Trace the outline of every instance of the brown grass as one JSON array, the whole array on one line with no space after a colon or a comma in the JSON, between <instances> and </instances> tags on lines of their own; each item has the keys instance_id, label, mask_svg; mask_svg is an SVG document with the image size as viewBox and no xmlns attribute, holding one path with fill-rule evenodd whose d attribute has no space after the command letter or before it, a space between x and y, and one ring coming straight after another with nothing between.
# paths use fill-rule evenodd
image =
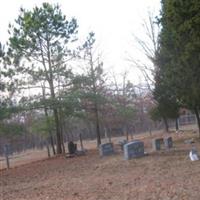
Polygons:
<instances>
[{"instance_id":1,"label":"brown grass","mask_svg":"<svg viewBox=\"0 0 200 200\"><path fill-rule=\"evenodd\" d=\"M193 144L184 144L184 140L192 137L197 138L197 135L188 132L180 135L175 134L171 134L175 143L175 147L171 150L163 150L159 152L153 152L151 148L151 137L147 135L136 136L145 142L145 151L149 152L149 155L142 158L125 161L123 158L123 153L119 150L118 146L115 146L117 153L112 156L100 158L94 142L87 143L88 153L84 156L76 157L72 158L58 157L25 165L8 170L1 170L0 189L0 199L5 200L9 200L13 199L20 200L29 200L27 199L42 200L48 199L57 200L134 200L176 200L196 200L200 199L200 161L191 162L188 157L189 151L194 144L200 152L200 145L197 141ZM159 137L163 136L161 133L152 137ZM119 138L115 138L114 142L116 145Z\"/></svg>"}]
</instances>

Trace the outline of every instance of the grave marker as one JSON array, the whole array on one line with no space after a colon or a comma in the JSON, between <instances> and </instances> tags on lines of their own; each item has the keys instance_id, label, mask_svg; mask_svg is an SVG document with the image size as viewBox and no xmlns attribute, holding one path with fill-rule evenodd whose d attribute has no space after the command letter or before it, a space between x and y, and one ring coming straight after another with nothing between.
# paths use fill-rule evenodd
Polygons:
<instances>
[{"instance_id":1,"label":"grave marker","mask_svg":"<svg viewBox=\"0 0 200 200\"><path fill-rule=\"evenodd\" d=\"M165 148L169 149L173 147L173 144L172 137L166 137L168 138L164 138L164 142Z\"/></svg>"},{"instance_id":2,"label":"grave marker","mask_svg":"<svg viewBox=\"0 0 200 200\"><path fill-rule=\"evenodd\" d=\"M157 151L161 149L161 145L163 142L163 138L156 138L158 139L153 139L152 144L154 150Z\"/></svg>"},{"instance_id":3,"label":"grave marker","mask_svg":"<svg viewBox=\"0 0 200 200\"><path fill-rule=\"evenodd\" d=\"M102 144L99 146L99 150L100 156L106 156L114 154L113 144L111 143L104 143L106 144Z\"/></svg>"},{"instance_id":4,"label":"grave marker","mask_svg":"<svg viewBox=\"0 0 200 200\"><path fill-rule=\"evenodd\" d=\"M124 145L124 156L125 160L130 160L128 159L136 158L144 156L144 143L138 140L135 141L131 142L130 142Z\"/></svg>"},{"instance_id":5,"label":"grave marker","mask_svg":"<svg viewBox=\"0 0 200 200\"><path fill-rule=\"evenodd\" d=\"M196 148L193 147L189 154L189 156L191 160L191 161L195 161L199 160L199 156L197 151Z\"/></svg>"},{"instance_id":6,"label":"grave marker","mask_svg":"<svg viewBox=\"0 0 200 200\"><path fill-rule=\"evenodd\" d=\"M75 154L77 150L77 144L76 144L71 141L68 143L68 151L70 155Z\"/></svg>"}]
</instances>

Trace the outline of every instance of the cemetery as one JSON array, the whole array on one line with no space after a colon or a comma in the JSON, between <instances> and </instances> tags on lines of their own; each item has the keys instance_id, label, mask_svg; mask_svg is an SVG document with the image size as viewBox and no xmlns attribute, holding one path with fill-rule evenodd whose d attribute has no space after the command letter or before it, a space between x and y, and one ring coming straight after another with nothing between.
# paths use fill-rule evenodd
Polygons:
<instances>
[{"instance_id":1,"label":"cemetery","mask_svg":"<svg viewBox=\"0 0 200 200\"><path fill-rule=\"evenodd\" d=\"M157 0L125 1L121 0L99 1L29 0L2 2L0 9L0 26L1 30L0 39L0 200L188 200L200 200L200 62L200 0Z\"/></svg>"},{"instance_id":2,"label":"cemetery","mask_svg":"<svg viewBox=\"0 0 200 200\"><path fill-rule=\"evenodd\" d=\"M123 151L119 144L124 138L112 138L112 144L106 141L96 150L96 142L84 141L83 144L87 150L84 156L76 156L72 158L67 158L60 156L39 161L35 161L27 164L15 166L8 170L4 169L0 170L1 176L0 182L1 188L1 194L3 198L8 200L15 199L47 199L76 200L80 199L84 200L89 199L110 200L123 199L156 199L198 199L200 193L199 180L200 178L199 161L191 161L189 155L190 149L193 152L200 152L200 146L197 138L190 131L180 135L172 132L169 136L161 133L150 136L146 134L136 135L133 140L124 142ZM155 150L155 141L161 141L160 149ZM183 141L188 140L193 136L193 144L188 144ZM77 143L77 149L80 149L81 144Z\"/></svg>"}]
</instances>

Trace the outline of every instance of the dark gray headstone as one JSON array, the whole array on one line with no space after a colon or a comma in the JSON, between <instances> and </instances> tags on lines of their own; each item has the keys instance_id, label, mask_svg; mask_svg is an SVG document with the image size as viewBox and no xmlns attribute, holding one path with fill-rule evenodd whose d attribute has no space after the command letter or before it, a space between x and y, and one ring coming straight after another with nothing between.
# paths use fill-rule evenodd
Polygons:
<instances>
[{"instance_id":1,"label":"dark gray headstone","mask_svg":"<svg viewBox=\"0 0 200 200\"><path fill-rule=\"evenodd\" d=\"M77 150L77 144L76 144L71 141L68 143L68 150L69 154L75 154L75 153Z\"/></svg>"},{"instance_id":2,"label":"dark gray headstone","mask_svg":"<svg viewBox=\"0 0 200 200\"><path fill-rule=\"evenodd\" d=\"M124 145L124 158L127 160L134 158L136 158L144 156L144 143L138 140L132 142L130 142Z\"/></svg>"},{"instance_id":3,"label":"dark gray headstone","mask_svg":"<svg viewBox=\"0 0 200 200\"><path fill-rule=\"evenodd\" d=\"M106 144L102 144L99 146L99 150L100 156L105 156L112 155L114 153L113 144L111 143L104 143Z\"/></svg>"},{"instance_id":4,"label":"dark gray headstone","mask_svg":"<svg viewBox=\"0 0 200 200\"><path fill-rule=\"evenodd\" d=\"M173 144L172 137L166 137L168 138L164 138L164 142L165 148L169 148L168 149L173 147Z\"/></svg>"},{"instance_id":5,"label":"dark gray headstone","mask_svg":"<svg viewBox=\"0 0 200 200\"><path fill-rule=\"evenodd\" d=\"M163 138L156 138L158 139L153 139L152 144L154 150L156 151L161 149L161 145L163 142Z\"/></svg>"}]
</instances>

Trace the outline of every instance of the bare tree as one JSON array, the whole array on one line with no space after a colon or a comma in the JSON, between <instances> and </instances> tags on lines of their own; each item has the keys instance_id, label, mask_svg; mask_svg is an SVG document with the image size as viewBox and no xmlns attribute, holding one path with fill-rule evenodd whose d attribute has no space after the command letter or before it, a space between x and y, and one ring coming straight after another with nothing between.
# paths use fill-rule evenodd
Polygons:
<instances>
[{"instance_id":1,"label":"bare tree","mask_svg":"<svg viewBox=\"0 0 200 200\"><path fill-rule=\"evenodd\" d=\"M129 55L127 59L132 66L135 67L140 70L145 79L146 83L147 84L150 91L152 91L155 82L154 79L156 70L155 59L158 48L158 38L160 26L159 28L158 22L157 24L155 15L151 12L148 12L148 17L145 21L144 19L142 25L144 30L145 36L146 37L142 38L138 36L133 34L134 40L136 43L139 49L149 62L148 63L143 61L144 60L139 60L135 58L131 55Z\"/></svg>"}]
</instances>

